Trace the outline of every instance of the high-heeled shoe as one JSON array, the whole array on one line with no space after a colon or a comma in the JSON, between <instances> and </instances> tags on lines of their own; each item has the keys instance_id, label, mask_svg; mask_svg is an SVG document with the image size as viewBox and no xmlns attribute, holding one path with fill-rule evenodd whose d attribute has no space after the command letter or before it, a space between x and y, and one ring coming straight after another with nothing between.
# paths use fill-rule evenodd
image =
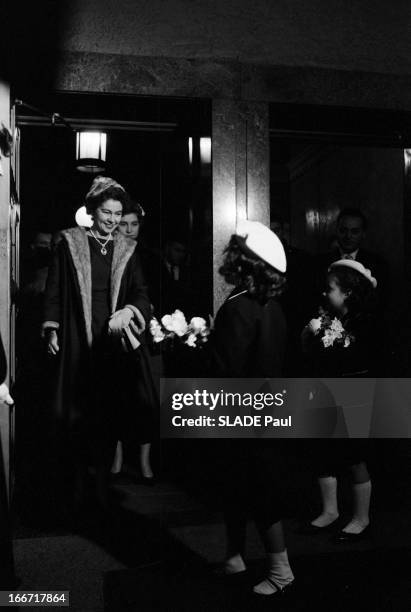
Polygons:
<instances>
[{"instance_id":1,"label":"high-heeled shoe","mask_svg":"<svg viewBox=\"0 0 411 612\"><path fill-rule=\"evenodd\" d=\"M145 486L153 487L156 483L156 480L154 476L148 477L146 476L142 476L140 482Z\"/></svg>"},{"instance_id":2,"label":"high-heeled shoe","mask_svg":"<svg viewBox=\"0 0 411 612\"><path fill-rule=\"evenodd\" d=\"M134 480L134 484L139 485L141 485L149 487L153 487L157 482L155 476L149 477L141 475L138 476L136 475L133 480Z\"/></svg>"}]
</instances>

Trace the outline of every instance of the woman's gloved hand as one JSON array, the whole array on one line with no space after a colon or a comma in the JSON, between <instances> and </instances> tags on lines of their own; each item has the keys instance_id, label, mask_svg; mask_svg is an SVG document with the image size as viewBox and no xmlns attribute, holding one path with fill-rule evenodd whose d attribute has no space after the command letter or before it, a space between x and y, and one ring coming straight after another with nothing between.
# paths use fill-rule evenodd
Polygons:
<instances>
[{"instance_id":1,"label":"woman's gloved hand","mask_svg":"<svg viewBox=\"0 0 411 612\"><path fill-rule=\"evenodd\" d=\"M130 308L127 307L115 312L110 318L108 325L109 329L109 333L117 337L122 337L125 330L129 328L130 323L134 315Z\"/></svg>"},{"instance_id":2,"label":"woman's gloved hand","mask_svg":"<svg viewBox=\"0 0 411 612\"><path fill-rule=\"evenodd\" d=\"M48 332L47 350L49 355L53 355L54 356L58 354L59 350L58 336L56 330L53 329Z\"/></svg>"}]
</instances>

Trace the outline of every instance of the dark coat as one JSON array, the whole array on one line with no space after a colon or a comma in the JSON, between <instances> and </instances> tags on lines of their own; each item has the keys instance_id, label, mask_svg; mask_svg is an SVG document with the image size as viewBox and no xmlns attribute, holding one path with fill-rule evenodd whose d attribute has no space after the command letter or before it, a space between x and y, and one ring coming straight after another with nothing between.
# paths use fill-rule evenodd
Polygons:
<instances>
[{"instance_id":1,"label":"dark coat","mask_svg":"<svg viewBox=\"0 0 411 612\"><path fill-rule=\"evenodd\" d=\"M93 354L91 278L90 250L86 233L82 227L63 231L63 239L59 245L48 276L45 299L43 328L55 328L58 334L60 350L58 356L56 383L52 413L53 425L63 432L82 429L92 412L104 414L103 406L96 406L92 380L96 381L103 389L105 403L115 405L115 379L122 373L115 370L120 360L115 356L120 347L112 344L111 357L106 360L107 371L96 371L95 358ZM150 316L150 304L145 288L135 242L117 233L114 239L114 243L110 282L110 297L111 313L128 305L133 310L137 323L148 322Z\"/></svg>"},{"instance_id":2,"label":"dark coat","mask_svg":"<svg viewBox=\"0 0 411 612\"><path fill-rule=\"evenodd\" d=\"M286 338L286 323L281 307L275 299L271 299L265 304L260 303L248 293L235 289L217 313L212 341L212 365L213 375L217 377L245 377L254 378L278 377L282 375Z\"/></svg>"},{"instance_id":3,"label":"dark coat","mask_svg":"<svg viewBox=\"0 0 411 612\"><path fill-rule=\"evenodd\" d=\"M311 335L310 348L306 355L307 376L325 378L371 378L380 374L380 370L384 367L381 363L380 354L380 328L375 317L370 313L360 313L355 315L348 314L340 320L346 331L354 336L354 341L346 348L337 345L325 348L322 343L320 337ZM342 468L358 464L367 459L369 451L367 441L363 439L332 440L324 441L319 445L317 440L313 438L305 443L304 449L308 454L307 461L312 463L314 470L322 476L335 474Z\"/></svg>"},{"instance_id":4,"label":"dark coat","mask_svg":"<svg viewBox=\"0 0 411 612\"><path fill-rule=\"evenodd\" d=\"M248 293L236 288L218 311L211 343L212 353L212 376L224 378L274 378L282 376L286 342L286 321L280 305L275 299L270 299L264 304L260 303ZM278 476L282 472L278 468L281 462L277 452L279 445L272 440L252 439L225 439L216 441L213 450L219 466L221 481L221 492L226 518L236 521L245 514L250 514L265 528L280 520L284 512L282 504L283 496Z\"/></svg>"},{"instance_id":5,"label":"dark coat","mask_svg":"<svg viewBox=\"0 0 411 612\"><path fill-rule=\"evenodd\" d=\"M358 314L344 316L341 321L346 331L354 336L354 341L347 347L336 345L325 348L319 336L311 336L311 340L308 346L307 359L307 375L318 377L371 377L375 376L380 366L379 333L375 317L371 314Z\"/></svg>"},{"instance_id":6,"label":"dark coat","mask_svg":"<svg viewBox=\"0 0 411 612\"><path fill-rule=\"evenodd\" d=\"M181 310L185 315L188 320L193 316L199 316L198 304L198 296L192 289L189 277L188 268L182 265L179 270L179 280L174 280L164 260L161 263L161 268L160 281L161 285L160 298L160 306L159 310L161 316L172 313L177 309Z\"/></svg>"},{"instance_id":7,"label":"dark coat","mask_svg":"<svg viewBox=\"0 0 411 612\"><path fill-rule=\"evenodd\" d=\"M365 249L361 248L357 251L356 260L363 264L367 268L371 270L373 276L377 277L377 272L383 264L383 260L376 254ZM334 249L334 250L324 253L319 256L319 261L322 266L323 273L326 273L328 268L332 263L341 259L341 255L339 249Z\"/></svg>"}]
</instances>

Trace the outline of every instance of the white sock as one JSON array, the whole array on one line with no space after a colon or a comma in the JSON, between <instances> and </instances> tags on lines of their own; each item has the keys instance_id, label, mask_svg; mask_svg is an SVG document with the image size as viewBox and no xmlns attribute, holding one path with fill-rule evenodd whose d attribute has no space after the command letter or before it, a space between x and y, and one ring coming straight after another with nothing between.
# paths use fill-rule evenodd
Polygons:
<instances>
[{"instance_id":1,"label":"white sock","mask_svg":"<svg viewBox=\"0 0 411 612\"><path fill-rule=\"evenodd\" d=\"M227 559L224 564L224 573L228 575L239 573L246 570L246 566L242 557L239 553L232 556Z\"/></svg>"},{"instance_id":2,"label":"white sock","mask_svg":"<svg viewBox=\"0 0 411 612\"><path fill-rule=\"evenodd\" d=\"M369 524L369 511L372 486L370 481L367 482L353 485L353 493L354 511L352 520L344 527L343 531L347 533L358 534L362 532Z\"/></svg>"},{"instance_id":3,"label":"white sock","mask_svg":"<svg viewBox=\"0 0 411 612\"><path fill-rule=\"evenodd\" d=\"M276 592L279 589L269 581L273 581L281 590L295 579L288 560L287 550L284 551L276 553L268 553L267 557L268 563L268 571L265 579L258 584L253 589L254 593L261 595L270 595Z\"/></svg>"},{"instance_id":4,"label":"white sock","mask_svg":"<svg viewBox=\"0 0 411 612\"><path fill-rule=\"evenodd\" d=\"M312 525L318 527L325 527L329 525L339 517L337 501L337 479L333 477L318 478L321 495L323 509L321 514L311 522Z\"/></svg>"}]
</instances>

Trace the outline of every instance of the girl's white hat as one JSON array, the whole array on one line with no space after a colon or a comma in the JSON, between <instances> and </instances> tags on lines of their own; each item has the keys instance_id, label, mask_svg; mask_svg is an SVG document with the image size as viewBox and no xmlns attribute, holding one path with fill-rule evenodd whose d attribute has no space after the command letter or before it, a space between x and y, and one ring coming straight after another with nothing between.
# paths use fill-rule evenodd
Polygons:
<instances>
[{"instance_id":1,"label":"girl's white hat","mask_svg":"<svg viewBox=\"0 0 411 612\"><path fill-rule=\"evenodd\" d=\"M351 259L341 259L332 263L329 268L329 272L333 267L340 266L345 266L351 268L355 270L364 276L373 286L375 289L377 286L377 280L372 275L371 271L364 266L363 264L358 261Z\"/></svg>"},{"instance_id":2,"label":"girl's white hat","mask_svg":"<svg viewBox=\"0 0 411 612\"><path fill-rule=\"evenodd\" d=\"M242 220L238 222L236 230L236 236L242 240L245 247L280 272L285 274L287 267L287 263L284 248L278 236L266 226L256 221Z\"/></svg>"}]
</instances>

